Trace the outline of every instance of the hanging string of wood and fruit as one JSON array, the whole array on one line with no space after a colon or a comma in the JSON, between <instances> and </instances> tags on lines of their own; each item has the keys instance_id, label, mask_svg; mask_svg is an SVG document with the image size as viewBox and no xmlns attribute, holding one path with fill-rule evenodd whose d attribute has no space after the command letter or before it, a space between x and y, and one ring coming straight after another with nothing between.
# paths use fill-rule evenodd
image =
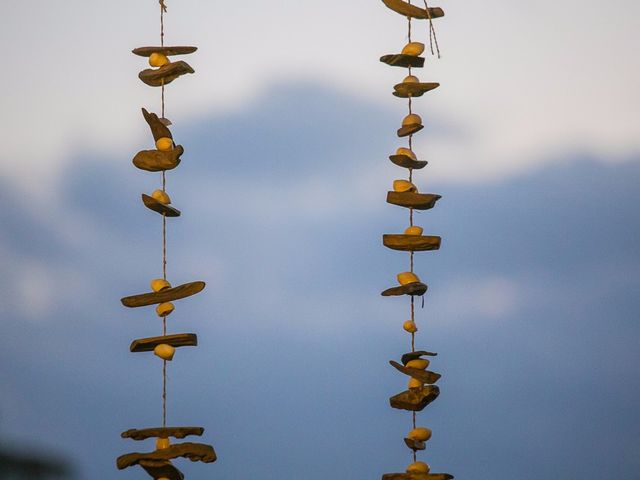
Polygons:
<instances>
[{"instance_id":1,"label":"hanging string of wood and fruit","mask_svg":"<svg viewBox=\"0 0 640 480\"><path fill-rule=\"evenodd\" d=\"M160 215L162 224L162 277L150 281L151 292L125 297L121 301L124 306L133 308L156 305L155 312L162 324L162 335L134 340L130 347L130 352L153 352L162 362L162 426L142 429L132 429L122 433L121 437L139 441L155 438L155 448L152 452L126 454L117 458L117 467L121 470L138 464L155 480L182 480L185 476L171 463L174 458L185 457L192 461L214 462L217 457L213 447L207 444L188 442L172 444L170 438L183 439L188 436L201 436L205 430L201 427L167 427L167 363L173 360L177 347L197 346L197 335L192 333L167 334L167 320L175 309L173 302L196 294L205 289L205 283L199 280L173 287L167 278L167 218L179 217L182 213L171 205L171 200L167 192L167 171L172 170L180 164L184 148L180 145L176 145L169 127L172 123L165 117L165 87L181 76L195 71L186 61L172 61L169 57L194 53L198 48L190 46L164 46L164 21L167 8L164 0L160 0L160 45L135 48L132 53L147 58L151 67L139 73L140 80L146 84L160 89L160 115L142 109L143 116L150 128L155 148L138 152L133 159L133 164L139 169L150 172L160 172L161 187L148 195L142 193L142 204L150 210Z\"/></svg>"},{"instance_id":2,"label":"hanging string of wood and fruit","mask_svg":"<svg viewBox=\"0 0 640 480\"><path fill-rule=\"evenodd\" d=\"M438 87L439 83L421 82L413 73L413 68L423 68L425 61L424 56L425 44L412 40L412 21L417 20L427 20L431 53L440 56L432 20L444 16L442 8L430 8L425 0L423 8L401 0L382 0L388 8L406 17L408 24L407 43L399 54L384 55L380 60L390 66L407 68L408 74L401 83L395 85L393 95L408 100L408 112L397 132L397 137L408 139L408 145L400 148L388 158L396 165L406 169L408 178L395 180L391 191L387 195L387 202L408 209L408 226L403 234L383 234L383 244L388 248L409 253L409 270L396 275L399 285L383 291L382 296L409 296L409 320L404 321L403 329L411 335L411 351L401 356L401 363L389 361L393 367L409 377L408 389L390 398L391 407L412 412L411 428L404 441L411 453L411 462L403 473L389 473L382 476L382 480L448 480L454 477L444 473L431 473L429 465L417 459L417 452L426 449L426 443L432 436L431 430L418 424L416 415L439 396L439 387L435 385L441 375L427 370L430 360L424 357L435 357L435 353L415 349L417 329L415 314L415 298L424 296L428 288L414 271L414 252L439 250L441 242L440 236L423 235L423 228L414 224L414 211L432 209L441 197L435 194L419 193L413 178L414 170L424 169L428 161L420 160L413 150L413 135L423 129L422 118L413 111L413 100Z\"/></svg>"}]
</instances>

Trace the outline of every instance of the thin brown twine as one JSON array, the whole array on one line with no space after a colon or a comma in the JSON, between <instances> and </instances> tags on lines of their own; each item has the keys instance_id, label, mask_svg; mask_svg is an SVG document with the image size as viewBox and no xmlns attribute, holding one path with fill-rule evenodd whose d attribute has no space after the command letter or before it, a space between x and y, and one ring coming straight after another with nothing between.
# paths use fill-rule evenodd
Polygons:
<instances>
[{"instance_id":1,"label":"thin brown twine","mask_svg":"<svg viewBox=\"0 0 640 480\"><path fill-rule=\"evenodd\" d=\"M166 427L167 409L167 361L163 359L163 372L162 407L162 423L164 429ZM167 277L167 242L166 215L162 213L162 238L163 242L162 259L163 277L165 281ZM164 0L159 0L160 8L160 34L161 46L164 47L164 14L167 10ZM161 86L161 108L162 118L165 119L165 87L163 78ZM162 171L162 191L166 193L166 176L165 171ZM167 325L166 316L163 316L163 336L167 335Z\"/></svg>"},{"instance_id":2,"label":"thin brown twine","mask_svg":"<svg viewBox=\"0 0 640 480\"><path fill-rule=\"evenodd\" d=\"M424 0L425 8L426 9L429 22L429 34L430 46L431 54L434 55L434 43L437 54L438 59L442 58L441 57L435 29L432 19L431 13L426 0Z\"/></svg>"}]
</instances>

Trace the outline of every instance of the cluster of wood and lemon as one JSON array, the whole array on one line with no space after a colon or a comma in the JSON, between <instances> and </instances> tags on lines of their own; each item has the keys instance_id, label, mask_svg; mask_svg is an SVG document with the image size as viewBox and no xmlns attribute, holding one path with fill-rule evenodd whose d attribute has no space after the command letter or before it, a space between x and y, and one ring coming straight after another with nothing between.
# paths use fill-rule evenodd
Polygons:
<instances>
[{"instance_id":1,"label":"cluster of wood and lemon","mask_svg":"<svg viewBox=\"0 0 640 480\"><path fill-rule=\"evenodd\" d=\"M382 480L448 480L454 477L445 473L432 473L429 465L417 459L417 452L426 449L426 443L433 435L429 428L417 426L416 413L421 411L439 396L439 387L434 384L441 378L439 374L427 370L430 364L428 357L434 357L436 353L415 349L417 327L415 316L415 298L424 296L428 288L414 271L414 253L440 249L441 237L425 235L423 228L414 224L414 211L432 209L441 196L420 192L414 182L413 173L427 166L427 161L419 160L413 149L413 135L423 129L423 119L413 111L413 100L438 87L438 83L420 81L411 69L424 67L425 43L412 41L412 20L424 19L429 21L430 39L433 19L444 16L442 9L429 7L424 0L424 9L401 0L382 0L387 7L408 19L408 41L398 54L383 55L380 60L387 65L409 69L401 83L394 86L393 96L408 99L408 112L397 131L397 137L408 139L408 145L400 147L389 158L392 163L407 170L408 178L394 180L392 190L387 193L387 203L407 208L409 212L409 224L402 234L383 234L383 244L390 249L409 252L410 269L397 275L398 285L382 291L382 296L408 296L410 300L410 318L403 323L403 328L411 337L411 351L401 356L401 363L390 361L391 366L409 377L408 389L390 398L390 405L394 408L412 412L412 428L407 434L404 440L412 455L412 462L406 467L405 472L384 474Z\"/></svg>"},{"instance_id":2,"label":"cluster of wood and lemon","mask_svg":"<svg viewBox=\"0 0 640 480\"><path fill-rule=\"evenodd\" d=\"M178 347L197 346L197 336L193 333L167 334L167 319L176 310L173 302L200 293L205 287L205 282L197 281L174 286L167 280L166 229L167 217L180 217L181 212L171 205L172 201L166 190L166 172L175 168L180 164L183 147L175 144L170 128L171 123L164 115L164 87L186 73L195 73L185 61L171 61L172 56L194 53L198 48L190 46L164 46L164 15L166 8L164 0L160 0L161 20L161 45L136 48L132 53L147 58L151 67L140 72L139 77L145 84L162 89L161 115L142 109L143 116L150 128L155 148L138 152L133 159L133 164L139 169L151 172L161 172L162 186L148 195L142 193L142 203L150 210L160 215L162 222L162 277L150 280L150 292L121 298L122 305L133 308L155 305L155 313L162 322L162 335L134 340L130 347L130 352L152 352L162 360L163 389L162 394L162 426L149 428L127 430L120 436L138 441L155 439L155 450L142 453L135 452L120 456L116 462L119 469L139 465L155 480L183 480L185 475L172 464L173 459L183 457L193 461L214 462L217 458L213 447L206 444L190 442L172 444L171 438L182 439L189 435L201 436L205 430L201 427L167 427L166 403L167 399L166 380L167 363L173 360Z\"/></svg>"}]
</instances>

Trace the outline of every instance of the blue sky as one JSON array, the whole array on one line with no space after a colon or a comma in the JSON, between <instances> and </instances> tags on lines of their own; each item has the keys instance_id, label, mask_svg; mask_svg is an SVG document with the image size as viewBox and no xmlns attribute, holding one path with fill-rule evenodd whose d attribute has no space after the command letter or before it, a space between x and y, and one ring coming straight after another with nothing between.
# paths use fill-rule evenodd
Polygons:
<instances>
[{"instance_id":1,"label":"blue sky","mask_svg":"<svg viewBox=\"0 0 640 480\"><path fill-rule=\"evenodd\" d=\"M406 266L406 256L383 248L380 235L404 229L407 212L384 202L386 189L405 173L386 159L399 144L394 133L405 109L388 93L395 77L375 59L402 42L401 23L381 5L354 1L336 21L335 35L323 42L314 29L305 37L306 53L292 43L291 56L299 62L274 61L281 71L267 68L262 41L274 51L281 43L268 24L246 17L248 35L235 37L238 49L251 38L256 48L251 62L222 66L206 53L245 7L232 7L220 32L212 27L218 17L202 15L220 7L186 0L170 10L176 31L203 47L193 62L198 74L175 82L169 96L174 136L186 149L182 165L169 175L169 194L184 216L169 224L169 275L175 284L201 278L209 285L203 294L179 303L170 323L172 331L197 331L201 346L179 351L170 369L169 421L204 426L221 459L212 466L180 463L188 478L266 479L375 478L385 472L402 471L410 459L401 439L410 426L410 416L388 408L388 397L403 389L406 381L386 363L409 348L402 327L407 302L378 296ZM636 480L640 456L637 295L640 284L640 222L635 211L640 173L637 90L626 87L639 73L623 54L595 57L587 46L616 43L622 53L638 42L603 16L598 34L582 23L533 25L524 6L503 9L505 2L492 2L504 19L479 21L455 4L439 32L446 56L436 69L444 88L418 103L426 125L419 148L431 162L417 177L419 188L444 195L434 210L418 215L418 223L444 239L441 251L419 255L416 269L431 288L419 313L420 346L440 352L432 367L443 375L441 397L420 416L435 434L424 457L437 471L449 471L459 478L590 478L597 475ZM160 327L151 310L123 310L118 298L142 290L160 270L160 221L141 206L138 194L156 189L159 177L133 169L130 158L150 142L139 108L157 105L157 95L135 83L140 62L125 53L153 34L148 8L117 1L107 9L71 1L55 14L78 29L50 39L54 44L97 24L85 45L69 44L73 54L104 55L112 67L101 77L91 61L61 84L6 80L2 124L10 134L0 164L2 290L4 294L0 380L0 441L14 449L34 445L75 462L79 479L140 478L141 471L116 472L114 458L139 446L118 436L125 429L156 424L160 418L160 366L155 357L128 353L130 339L156 334ZM581 79L569 97L542 83L542 93L513 87L526 66L529 78ZM584 60L617 87L591 95L592 76L581 76ZM361 39L357 68L330 53ZM317 6L282 3L288 14L330 15ZM529 65L511 51L519 45L538 46L549 55L527 56ZM118 37L104 41L118 11L128 11ZM18 29L26 7L10 3L11 33ZM536 37L493 43L518 26ZM613 15L631 17L635 5L617 1ZM351 14L365 7L371 17L355 26ZM495 90L483 89L480 101L473 87L501 80ZM45 98L45 116L25 118ZM570 16L572 2L559 2L556 14ZM481 68L471 68L471 52L485 55ZM30 45L9 60L27 62ZM304 15L296 29L317 27ZM69 22L74 7L87 22ZM255 88L245 89L239 79L250 78ZM557 63L573 59L559 76ZM94 75L83 91L75 83ZM590 19L596 13L584 7L579 13ZM572 108L587 101L589 113ZM541 47L564 36L554 49ZM35 18L53 8L47 1ZM8 114L15 102L25 107Z\"/></svg>"}]
</instances>

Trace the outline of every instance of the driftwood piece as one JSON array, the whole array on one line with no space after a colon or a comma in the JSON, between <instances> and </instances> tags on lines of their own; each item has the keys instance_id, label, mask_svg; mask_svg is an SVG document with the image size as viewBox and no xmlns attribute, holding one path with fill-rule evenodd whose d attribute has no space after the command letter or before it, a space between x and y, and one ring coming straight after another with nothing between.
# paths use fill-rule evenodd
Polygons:
<instances>
[{"instance_id":1,"label":"driftwood piece","mask_svg":"<svg viewBox=\"0 0 640 480\"><path fill-rule=\"evenodd\" d=\"M184 152L184 148L180 145L178 145L169 151L151 150L144 150L137 153L133 160L133 164L139 169L153 172L171 170L177 167L181 161L180 157Z\"/></svg>"},{"instance_id":2,"label":"driftwood piece","mask_svg":"<svg viewBox=\"0 0 640 480\"><path fill-rule=\"evenodd\" d=\"M387 195L387 201L388 203L404 207L420 210L425 210L433 208L435 204L442 196L435 194L424 194L409 192L401 192L389 191Z\"/></svg>"},{"instance_id":3,"label":"driftwood piece","mask_svg":"<svg viewBox=\"0 0 640 480\"><path fill-rule=\"evenodd\" d=\"M420 282L414 282L406 285L402 285L397 287L394 287L387 289L380 294L383 296L397 296L404 295L417 296L421 296L425 294L428 288L427 285Z\"/></svg>"},{"instance_id":4,"label":"driftwood piece","mask_svg":"<svg viewBox=\"0 0 640 480\"><path fill-rule=\"evenodd\" d=\"M391 249L401 251L426 251L439 250L441 243L441 237L437 236L423 236L399 234L383 234L383 245Z\"/></svg>"},{"instance_id":5,"label":"driftwood piece","mask_svg":"<svg viewBox=\"0 0 640 480\"><path fill-rule=\"evenodd\" d=\"M213 463L217 458L216 454L212 446L204 444L186 442L188 443L175 444L166 448L146 453L131 453L120 456L117 460L117 467L121 470L138 464L143 461L146 462L165 461L180 457L187 458L192 461L201 461L205 463Z\"/></svg>"},{"instance_id":6,"label":"driftwood piece","mask_svg":"<svg viewBox=\"0 0 640 480\"><path fill-rule=\"evenodd\" d=\"M440 374L426 370L419 369L407 367L396 362L392 360L393 361L388 362L395 368L399 371L413 378L417 379L425 384L434 384L441 378Z\"/></svg>"},{"instance_id":7,"label":"driftwood piece","mask_svg":"<svg viewBox=\"0 0 640 480\"><path fill-rule=\"evenodd\" d=\"M412 388L398 394L390 398L390 404L393 408L411 411L421 411L423 409L437 398L440 392L438 386L434 385L428 385L420 388Z\"/></svg>"},{"instance_id":8,"label":"driftwood piece","mask_svg":"<svg viewBox=\"0 0 640 480\"><path fill-rule=\"evenodd\" d=\"M404 441L408 448L412 449L413 451L424 450L426 449L426 442L412 439L408 438L404 438Z\"/></svg>"},{"instance_id":9,"label":"driftwood piece","mask_svg":"<svg viewBox=\"0 0 640 480\"><path fill-rule=\"evenodd\" d=\"M428 163L427 161L422 161L413 159L407 155L390 155L389 158L391 162L401 167L412 169L421 169L425 167Z\"/></svg>"},{"instance_id":10,"label":"driftwood piece","mask_svg":"<svg viewBox=\"0 0 640 480\"><path fill-rule=\"evenodd\" d=\"M121 302L124 306L132 308L145 306L163 303L181 299L194 295L202 291L206 286L205 282L199 281L188 283L171 288L156 292L145 293L122 298Z\"/></svg>"},{"instance_id":11,"label":"driftwood piece","mask_svg":"<svg viewBox=\"0 0 640 480\"><path fill-rule=\"evenodd\" d=\"M190 333L188 334L177 334L139 339L133 341L130 346L130 351L135 353L140 352L149 352L154 350L157 345L164 344L170 345L174 347L197 346L197 335Z\"/></svg>"},{"instance_id":12,"label":"driftwood piece","mask_svg":"<svg viewBox=\"0 0 640 480\"><path fill-rule=\"evenodd\" d=\"M171 132L166 124L160 120L157 114L148 112L145 108L142 108L142 112L144 117L150 128L155 141L161 138L167 137L173 139Z\"/></svg>"},{"instance_id":13,"label":"driftwood piece","mask_svg":"<svg viewBox=\"0 0 640 480\"><path fill-rule=\"evenodd\" d=\"M409 83L403 82L394 86L394 90L393 95L400 98L419 97L423 95L427 92L436 89L441 85L438 83L433 82L425 83Z\"/></svg>"},{"instance_id":14,"label":"driftwood piece","mask_svg":"<svg viewBox=\"0 0 640 480\"><path fill-rule=\"evenodd\" d=\"M451 480L455 478L452 475L448 474L443 474L439 473L435 474L413 473L392 473L388 474L385 474L382 476L382 480Z\"/></svg>"},{"instance_id":15,"label":"driftwood piece","mask_svg":"<svg viewBox=\"0 0 640 480\"><path fill-rule=\"evenodd\" d=\"M419 56L403 54L388 54L381 57L380 61L390 66L394 66L406 68L421 68L424 66L425 58Z\"/></svg>"},{"instance_id":16,"label":"driftwood piece","mask_svg":"<svg viewBox=\"0 0 640 480\"><path fill-rule=\"evenodd\" d=\"M382 0L385 5L392 10L404 16L419 19L432 19L439 18L444 16L444 11L439 7L431 7L427 13L427 10L410 4L401 0Z\"/></svg>"},{"instance_id":17,"label":"driftwood piece","mask_svg":"<svg viewBox=\"0 0 640 480\"><path fill-rule=\"evenodd\" d=\"M159 53L168 56L180 55L189 54L197 51L197 47L193 46L146 46L144 47L139 47L132 50L132 53L139 56L146 57L150 57L154 53Z\"/></svg>"},{"instance_id":18,"label":"driftwood piece","mask_svg":"<svg viewBox=\"0 0 640 480\"><path fill-rule=\"evenodd\" d=\"M412 135L423 129L425 127L421 124L411 124L413 125L409 125L401 126L397 131L397 136L401 138L411 135Z\"/></svg>"},{"instance_id":19,"label":"driftwood piece","mask_svg":"<svg viewBox=\"0 0 640 480\"><path fill-rule=\"evenodd\" d=\"M171 480L184 480L184 474L179 470L168 460L163 460L145 461L143 460L138 463L154 480L166 479Z\"/></svg>"},{"instance_id":20,"label":"driftwood piece","mask_svg":"<svg viewBox=\"0 0 640 480\"><path fill-rule=\"evenodd\" d=\"M423 356L437 356L437 353L425 351L416 351L412 352L406 353L402 355L401 360L402 364L406 366L407 363L412 360L418 359Z\"/></svg>"},{"instance_id":21,"label":"driftwood piece","mask_svg":"<svg viewBox=\"0 0 640 480\"><path fill-rule=\"evenodd\" d=\"M142 200L145 206L151 210L165 216L170 217L177 217L181 215L181 212L173 207L162 203L150 196L142 193Z\"/></svg>"},{"instance_id":22,"label":"driftwood piece","mask_svg":"<svg viewBox=\"0 0 640 480\"><path fill-rule=\"evenodd\" d=\"M141 81L150 86L155 87L159 87L170 83L177 78L188 73L196 73L188 63L181 61L177 62L173 62L156 69L146 69L142 71L138 75Z\"/></svg>"},{"instance_id":23,"label":"driftwood piece","mask_svg":"<svg viewBox=\"0 0 640 480\"><path fill-rule=\"evenodd\" d=\"M169 438L169 437L181 439L185 438L187 436L201 436L204 432L204 427L152 427L154 428L136 429L130 429L121 433L121 438L129 438L133 440L139 441L151 438Z\"/></svg>"}]
</instances>

